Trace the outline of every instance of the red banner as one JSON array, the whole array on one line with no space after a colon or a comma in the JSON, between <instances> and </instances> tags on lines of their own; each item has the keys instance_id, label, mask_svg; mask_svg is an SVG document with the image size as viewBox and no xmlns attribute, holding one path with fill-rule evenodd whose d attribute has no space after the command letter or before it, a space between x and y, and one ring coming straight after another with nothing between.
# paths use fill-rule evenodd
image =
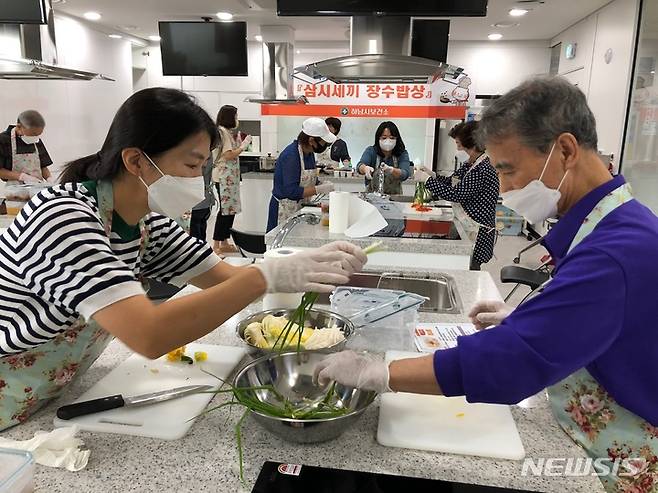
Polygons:
<instances>
[{"instance_id":1,"label":"red banner","mask_svg":"<svg viewBox=\"0 0 658 493\"><path fill-rule=\"evenodd\" d=\"M466 117L466 107L449 105L441 106L399 106L377 105L326 105L304 104L261 104L261 116L291 116L352 117L375 118L425 118L458 120Z\"/></svg>"}]
</instances>

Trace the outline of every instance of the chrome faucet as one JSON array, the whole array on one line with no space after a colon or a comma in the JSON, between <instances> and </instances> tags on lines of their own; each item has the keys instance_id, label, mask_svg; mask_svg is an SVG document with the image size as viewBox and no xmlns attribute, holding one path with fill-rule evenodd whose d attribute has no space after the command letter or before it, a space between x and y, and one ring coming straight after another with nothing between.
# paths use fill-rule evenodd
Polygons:
<instances>
[{"instance_id":1,"label":"chrome faucet","mask_svg":"<svg viewBox=\"0 0 658 493\"><path fill-rule=\"evenodd\" d=\"M287 237L298 224L303 221L310 225L315 225L319 224L321 219L318 215L311 213L304 213L297 215L290 218L282 225L280 230L276 235L270 248L273 249L280 248Z\"/></svg>"}]
</instances>

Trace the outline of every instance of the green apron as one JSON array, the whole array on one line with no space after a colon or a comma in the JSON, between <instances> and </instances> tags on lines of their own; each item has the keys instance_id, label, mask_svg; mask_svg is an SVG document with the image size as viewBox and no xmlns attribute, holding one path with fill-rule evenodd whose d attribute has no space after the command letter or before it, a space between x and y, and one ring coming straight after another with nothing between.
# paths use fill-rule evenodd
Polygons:
<instances>
[{"instance_id":1,"label":"green apron","mask_svg":"<svg viewBox=\"0 0 658 493\"><path fill-rule=\"evenodd\" d=\"M658 428L616 403L604 388L583 368L560 382L548 388L549 400L553 413L560 425L573 440L585 449L591 459L602 458L639 459L632 462L632 467L630 471L620 467L617 474L612 473L600 478L607 492L623 493L627 492L640 493L658 492ZM573 250L607 215L623 204L633 199L630 186L625 184L605 196L585 219L570 246L569 251ZM612 462L605 465L612 467Z\"/></svg>"},{"instance_id":2,"label":"green apron","mask_svg":"<svg viewBox=\"0 0 658 493\"><path fill-rule=\"evenodd\" d=\"M72 381L87 370L100 355L114 337L92 320L86 322L81 316L70 326L64 328L54 339L18 354L10 355L0 358L0 431L22 422L55 397ZM101 221L108 239L112 228L113 201L112 184L101 180L97 185L98 205ZM148 244L148 232L144 222L140 221L139 225L141 234L140 253L141 258Z\"/></svg>"}]
</instances>

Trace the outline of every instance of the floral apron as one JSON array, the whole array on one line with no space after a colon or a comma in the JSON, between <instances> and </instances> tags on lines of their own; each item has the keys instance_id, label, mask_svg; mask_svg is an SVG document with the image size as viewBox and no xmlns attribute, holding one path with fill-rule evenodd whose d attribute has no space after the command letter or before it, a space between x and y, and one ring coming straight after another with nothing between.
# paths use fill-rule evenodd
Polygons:
<instances>
[{"instance_id":1,"label":"floral apron","mask_svg":"<svg viewBox=\"0 0 658 493\"><path fill-rule=\"evenodd\" d=\"M0 358L0 430L21 423L56 396L76 377L84 373L100 355L114 337L92 320L85 322L81 316L71 326L67 327L54 338L47 342L21 353ZM113 204L112 185L108 182L100 181L97 188L100 216L106 235L110 236L112 224ZM148 232L143 221L140 221L141 242L140 247L140 260L146 248L148 241Z\"/></svg>"},{"instance_id":2,"label":"floral apron","mask_svg":"<svg viewBox=\"0 0 658 493\"><path fill-rule=\"evenodd\" d=\"M19 154L17 151L17 140L16 130L14 127L11 131L10 142L11 140L12 166L12 170L16 172L28 174L37 178L41 179L42 177L41 163L36 144L33 144L35 152L27 154ZM13 181L7 181L7 185L11 185L21 183L18 181L11 180Z\"/></svg>"},{"instance_id":3,"label":"floral apron","mask_svg":"<svg viewBox=\"0 0 658 493\"><path fill-rule=\"evenodd\" d=\"M381 156L377 155L375 170L372 175L372 179L369 183L367 189L368 193L378 192L387 195L402 195L402 185L400 180L390 175L386 175L381 168ZM399 168L398 160L396 156L392 156L392 167ZM382 176L383 178L383 185L382 182Z\"/></svg>"},{"instance_id":4,"label":"floral apron","mask_svg":"<svg viewBox=\"0 0 658 493\"><path fill-rule=\"evenodd\" d=\"M284 224L287 220L295 215L302 208L301 201L297 201L289 199L278 199L273 195L272 195L278 203L278 225ZM306 170L304 164L304 158L301 146L298 146L298 150L300 159L300 163L301 170L299 186L303 188L314 186L316 183L317 177L317 173L316 169Z\"/></svg>"},{"instance_id":5,"label":"floral apron","mask_svg":"<svg viewBox=\"0 0 658 493\"><path fill-rule=\"evenodd\" d=\"M220 212L221 215L238 215L241 211L240 182L240 172L239 159L227 160L221 158L222 152L235 148L237 146L233 137L229 132L222 127L220 131L222 138L222 142L231 143L227 146L224 144L215 161L212 176L212 180L217 184L219 196Z\"/></svg>"},{"instance_id":6,"label":"floral apron","mask_svg":"<svg viewBox=\"0 0 658 493\"><path fill-rule=\"evenodd\" d=\"M633 462L631 471L633 475L610 475L600 477L606 491L612 493L641 493L658 492L658 428L616 403L603 387L583 368L560 382L548 388L549 400L553 413L560 425L573 440L585 449L591 458L629 459L638 458L638 462ZM570 246L569 251L576 247L608 214L623 204L633 199L630 185L624 184L603 198L583 222ZM618 473L630 472L620 468Z\"/></svg>"}]
</instances>

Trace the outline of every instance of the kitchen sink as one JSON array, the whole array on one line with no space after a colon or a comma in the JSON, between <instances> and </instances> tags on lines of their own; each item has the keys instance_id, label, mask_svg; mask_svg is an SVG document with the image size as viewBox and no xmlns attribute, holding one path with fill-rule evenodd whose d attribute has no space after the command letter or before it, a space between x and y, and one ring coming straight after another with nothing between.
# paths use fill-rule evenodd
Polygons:
<instances>
[{"instance_id":1,"label":"kitchen sink","mask_svg":"<svg viewBox=\"0 0 658 493\"><path fill-rule=\"evenodd\" d=\"M429 298L420 308L421 312L456 314L461 312L462 304L453 278L446 275L441 275L436 278L427 278L407 276L394 273L376 274L360 273L352 276L347 286L367 288L375 288L405 291ZM319 304L330 305L329 294L321 294L317 302Z\"/></svg>"}]
</instances>

